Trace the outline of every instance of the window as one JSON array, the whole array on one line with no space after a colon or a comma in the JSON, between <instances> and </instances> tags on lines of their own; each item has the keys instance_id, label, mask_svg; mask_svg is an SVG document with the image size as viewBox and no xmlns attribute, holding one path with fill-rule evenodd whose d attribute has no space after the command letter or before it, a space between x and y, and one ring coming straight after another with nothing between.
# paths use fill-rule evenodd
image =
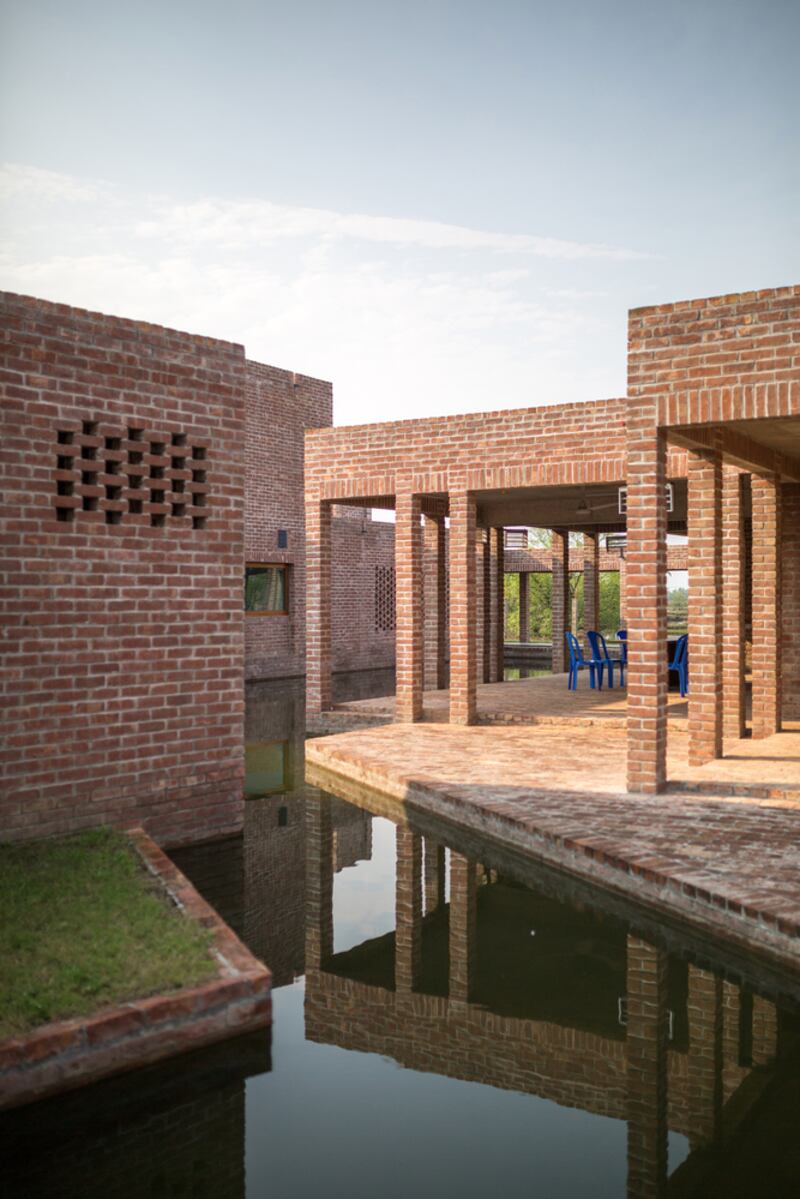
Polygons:
<instances>
[{"instance_id":1,"label":"window","mask_svg":"<svg viewBox=\"0 0 800 1199\"><path fill-rule=\"evenodd\" d=\"M288 573L286 565L274 564L254 564L246 564L245 587L245 612L249 614L272 615L288 613Z\"/></svg>"}]
</instances>

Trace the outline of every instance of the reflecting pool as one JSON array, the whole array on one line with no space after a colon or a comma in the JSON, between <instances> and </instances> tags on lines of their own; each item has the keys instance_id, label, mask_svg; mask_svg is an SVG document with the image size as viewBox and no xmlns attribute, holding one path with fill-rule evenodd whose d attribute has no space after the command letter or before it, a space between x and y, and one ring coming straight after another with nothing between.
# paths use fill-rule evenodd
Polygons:
<instances>
[{"instance_id":1,"label":"reflecting pool","mask_svg":"<svg viewBox=\"0 0 800 1199\"><path fill-rule=\"evenodd\" d=\"M249 686L247 722L249 776L244 835L174 853L179 865L274 974L273 1033L240 1038L6 1115L2 1123L4 1196L96 1196L333 1197L469 1199L494 1194L561 1199L664 1196L792 1196L800 1176L800 981L727 945L659 920L628 903L432 818L406 813L391 801L360 792L346 800L303 785L303 691L299 680ZM361 675L336 678L340 698L384 694L392 676Z\"/></svg>"}]
</instances>

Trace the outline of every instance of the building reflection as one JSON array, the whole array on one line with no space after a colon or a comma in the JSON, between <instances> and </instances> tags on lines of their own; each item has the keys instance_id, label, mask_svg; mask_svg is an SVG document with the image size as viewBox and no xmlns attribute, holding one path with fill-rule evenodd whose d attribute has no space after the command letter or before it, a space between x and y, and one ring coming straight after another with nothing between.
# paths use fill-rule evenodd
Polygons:
<instances>
[{"instance_id":1,"label":"building reflection","mask_svg":"<svg viewBox=\"0 0 800 1199\"><path fill-rule=\"evenodd\" d=\"M29 1199L91 1199L189 1196L213 1199L245 1199L245 1081L270 1069L270 1039L267 1030L214 1045L3 1114L0 1132L3 1195Z\"/></svg>"},{"instance_id":2,"label":"building reflection","mask_svg":"<svg viewBox=\"0 0 800 1199\"><path fill-rule=\"evenodd\" d=\"M407 823L397 824L395 930L341 953L334 953L334 802L321 791L306 798L306 1039L390 1057L406 1067L531 1094L628 1122L628 1195L637 1199L670 1194L714 1194L714 1181L734 1160L736 1136L773 1102L780 1058L794 1055L792 1036L781 1037L779 1013L770 999L634 932L626 922L580 904L566 904L481 865L472 858L449 849L449 899L445 903L445 854L440 841L430 839ZM668 1132L687 1137L690 1155L668 1175Z\"/></svg>"}]
</instances>

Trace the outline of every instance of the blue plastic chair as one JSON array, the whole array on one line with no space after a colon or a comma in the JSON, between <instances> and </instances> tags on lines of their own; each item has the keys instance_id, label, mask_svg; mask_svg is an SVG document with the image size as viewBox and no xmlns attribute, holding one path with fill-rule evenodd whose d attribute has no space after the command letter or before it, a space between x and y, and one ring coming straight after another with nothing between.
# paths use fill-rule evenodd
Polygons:
<instances>
[{"instance_id":1,"label":"blue plastic chair","mask_svg":"<svg viewBox=\"0 0 800 1199\"><path fill-rule=\"evenodd\" d=\"M627 665L628 657L628 638L627 629L619 629L616 633L617 640L621 643L622 657L624 664Z\"/></svg>"},{"instance_id":2,"label":"blue plastic chair","mask_svg":"<svg viewBox=\"0 0 800 1199\"><path fill-rule=\"evenodd\" d=\"M599 676L599 689L602 689L602 668L603 664L600 660L584 658L580 644L576 636L567 630L565 634L570 654L570 661L568 677L568 689L575 690L577 686L578 673L581 668L589 668L590 685L593 690L596 686L596 670Z\"/></svg>"},{"instance_id":3,"label":"blue plastic chair","mask_svg":"<svg viewBox=\"0 0 800 1199\"><path fill-rule=\"evenodd\" d=\"M602 687L603 669L607 670L609 687L613 689L614 681L614 666L619 667L620 685L624 685L624 675L625 663L623 659L612 659L609 654L605 639L601 633L593 630L586 633L591 647L593 659L600 662L599 674Z\"/></svg>"},{"instance_id":4,"label":"blue plastic chair","mask_svg":"<svg viewBox=\"0 0 800 1199\"><path fill-rule=\"evenodd\" d=\"M674 651L672 660L669 663L669 670L678 671L680 692L681 697L685 697L688 692L688 663L687 659L688 651L688 634L684 634L678 638Z\"/></svg>"}]
</instances>

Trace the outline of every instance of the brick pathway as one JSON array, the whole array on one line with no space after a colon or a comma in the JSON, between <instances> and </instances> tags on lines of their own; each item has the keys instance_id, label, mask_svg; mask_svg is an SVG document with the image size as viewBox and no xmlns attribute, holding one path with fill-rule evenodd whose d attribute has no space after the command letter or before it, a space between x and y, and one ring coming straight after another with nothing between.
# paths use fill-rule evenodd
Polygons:
<instances>
[{"instance_id":1,"label":"brick pathway","mask_svg":"<svg viewBox=\"0 0 800 1199\"><path fill-rule=\"evenodd\" d=\"M308 780L326 785L320 767L512 843L546 860L628 893L660 910L673 912L800 965L800 732L782 733L761 743L736 742L758 757L717 762L686 775L685 784L704 784L704 793L639 797L624 793L624 731L613 728L548 726L466 727L427 723L375 727L307 742ZM781 787L774 798L737 799L735 781L729 784L727 797L722 773L752 772L754 760L768 783L780 769L794 786Z\"/></svg>"}]
</instances>

